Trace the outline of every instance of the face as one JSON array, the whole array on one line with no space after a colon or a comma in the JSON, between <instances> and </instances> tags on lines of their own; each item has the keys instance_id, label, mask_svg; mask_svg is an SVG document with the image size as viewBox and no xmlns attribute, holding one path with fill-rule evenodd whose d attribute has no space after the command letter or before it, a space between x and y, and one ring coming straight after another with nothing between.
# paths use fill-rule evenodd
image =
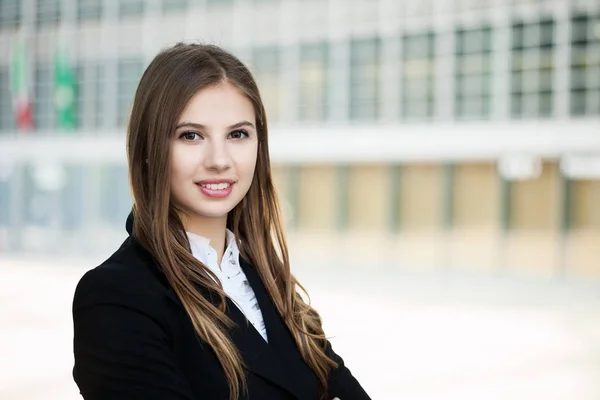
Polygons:
<instances>
[{"instance_id":1,"label":"face","mask_svg":"<svg viewBox=\"0 0 600 400\"><path fill-rule=\"evenodd\" d=\"M192 97L179 119L170 150L170 177L172 200L185 212L184 223L188 225L196 225L220 219L226 222L227 214L241 201L248 191L252 182L257 158L258 144L254 108L250 100L229 82L203 89Z\"/></svg>"}]
</instances>

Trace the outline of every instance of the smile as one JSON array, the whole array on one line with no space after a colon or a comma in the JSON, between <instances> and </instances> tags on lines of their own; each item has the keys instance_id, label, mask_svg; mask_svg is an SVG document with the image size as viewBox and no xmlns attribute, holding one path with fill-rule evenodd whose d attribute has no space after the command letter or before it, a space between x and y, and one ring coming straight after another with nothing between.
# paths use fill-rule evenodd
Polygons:
<instances>
[{"instance_id":1,"label":"smile","mask_svg":"<svg viewBox=\"0 0 600 400\"><path fill-rule=\"evenodd\" d=\"M218 183L205 184L201 183L200 186L207 188L211 190L223 190L228 188L232 185L229 183Z\"/></svg>"},{"instance_id":2,"label":"smile","mask_svg":"<svg viewBox=\"0 0 600 400\"><path fill-rule=\"evenodd\" d=\"M212 181L197 182L196 184L199 188L201 193L205 196L211 198L219 199L228 197L231 193L234 182L229 180L225 181L221 180L217 181L214 180Z\"/></svg>"}]
</instances>

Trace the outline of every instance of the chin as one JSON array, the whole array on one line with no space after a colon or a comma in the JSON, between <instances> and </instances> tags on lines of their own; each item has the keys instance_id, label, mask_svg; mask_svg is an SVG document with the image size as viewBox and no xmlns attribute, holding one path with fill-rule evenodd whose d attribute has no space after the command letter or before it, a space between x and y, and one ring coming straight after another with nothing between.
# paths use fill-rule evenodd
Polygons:
<instances>
[{"instance_id":1,"label":"chin","mask_svg":"<svg viewBox=\"0 0 600 400\"><path fill-rule=\"evenodd\" d=\"M234 208L232 207L208 207L204 208L200 208L192 209L193 214L201 218L222 218L227 216L229 212Z\"/></svg>"},{"instance_id":2,"label":"chin","mask_svg":"<svg viewBox=\"0 0 600 400\"><path fill-rule=\"evenodd\" d=\"M189 216L193 218L208 219L216 219L226 217L230 211L240 202L233 198L214 201L206 201L206 199L198 199L190 198L183 202L179 203Z\"/></svg>"}]
</instances>

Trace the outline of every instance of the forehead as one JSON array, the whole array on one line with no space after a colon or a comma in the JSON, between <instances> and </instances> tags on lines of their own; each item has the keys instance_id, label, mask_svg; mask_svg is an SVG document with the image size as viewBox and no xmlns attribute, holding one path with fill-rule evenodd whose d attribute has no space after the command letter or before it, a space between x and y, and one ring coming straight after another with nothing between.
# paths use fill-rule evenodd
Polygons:
<instances>
[{"instance_id":1,"label":"forehead","mask_svg":"<svg viewBox=\"0 0 600 400\"><path fill-rule=\"evenodd\" d=\"M178 122L191 122L213 127L228 126L232 125L243 120L255 122L255 112L252 102L236 87L228 82L201 89L189 101L180 117Z\"/></svg>"}]
</instances>

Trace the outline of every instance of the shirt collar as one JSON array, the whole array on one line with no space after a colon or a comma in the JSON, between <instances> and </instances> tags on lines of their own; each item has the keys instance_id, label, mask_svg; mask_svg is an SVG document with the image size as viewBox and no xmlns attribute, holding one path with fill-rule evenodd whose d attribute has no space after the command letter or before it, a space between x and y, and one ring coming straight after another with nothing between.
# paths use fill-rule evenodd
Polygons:
<instances>
[{"instance_id":1,"label":"shirt collar","mask_svg":"<svg viewBox=\"0 0 600 400\"><path fill-rule=\"evenodd\" d=\"M206 265L211 264L212 256L216 256L216 250L210 244L210 239L194 233L186 231L190 245L191 251L194 256ZM237 260L239 254L239 250L236 242L234 233L228 229L226 231L226 248L223 256L223 260L230 259Z\"/></svg>"}]
</instances>

